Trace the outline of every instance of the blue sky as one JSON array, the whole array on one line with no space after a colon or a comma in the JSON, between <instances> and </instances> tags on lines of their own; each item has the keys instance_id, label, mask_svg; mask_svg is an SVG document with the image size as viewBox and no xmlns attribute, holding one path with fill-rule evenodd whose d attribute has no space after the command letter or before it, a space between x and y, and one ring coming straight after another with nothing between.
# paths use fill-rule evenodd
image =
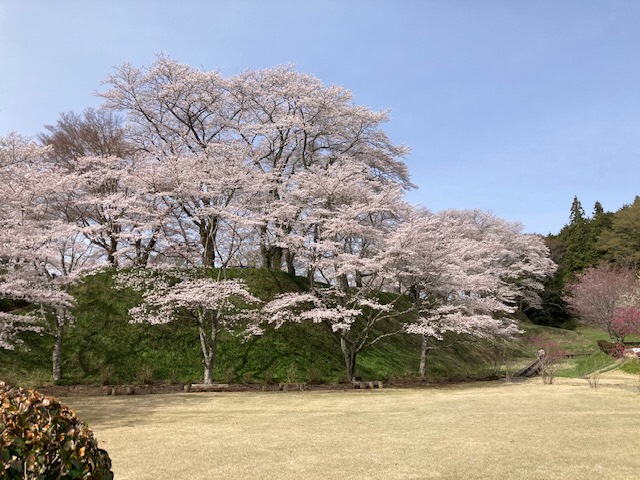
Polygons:
<instances>
[{"instance_id":1,"label":"blue sky","mask_svg":"<svg viewBox=\"0 0 640 480\"><path fill-rule=\"evenodd\" d=\"M149 66L160 51L182 62L232 75L246 69L294 63L299 71L313 74L327 84L339 84L353 91L355 102L376 109L391 109L391 121L384 127L394 142L408 145L413 150L407 160L417 190L409 193L409 200L436 211L448 208L481 208L508 219L521 221L529 232L556 233L567 221L573 195L577 195L588 213L598 199L607 210L616 210L640 193L640 1L580 1L334 0L137 1L112 0L107 2L0 0L0 136L12 131L34 136L63 113L101 104L95 93L114 67L126 61L138 66Z\"/></svg>"}]
</instances>

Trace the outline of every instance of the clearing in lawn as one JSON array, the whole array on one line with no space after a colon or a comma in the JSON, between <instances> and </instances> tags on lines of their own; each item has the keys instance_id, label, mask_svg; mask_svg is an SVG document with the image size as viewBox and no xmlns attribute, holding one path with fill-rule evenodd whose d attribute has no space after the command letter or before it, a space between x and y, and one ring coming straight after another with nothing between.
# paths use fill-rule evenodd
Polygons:
<instances>
[{"instance_id":1,"label":"clearing in lawn","mask_svg":"<svg viewBox=\"0 0 640 480\"><path fill-rule=\"evenodd\" d=\"M639 395L633 385L605 385L593 390L586 383L546 385L533 381L521 384L483 383L427 389L388 389L377 391L353 391L184 394L81 398L64 399L91 428L112 459L114 472L117 479L324 479L469 479L492 478L525 479L574 479L633 478L640 472L640 432Z\"/></svg>"}]
</instances>

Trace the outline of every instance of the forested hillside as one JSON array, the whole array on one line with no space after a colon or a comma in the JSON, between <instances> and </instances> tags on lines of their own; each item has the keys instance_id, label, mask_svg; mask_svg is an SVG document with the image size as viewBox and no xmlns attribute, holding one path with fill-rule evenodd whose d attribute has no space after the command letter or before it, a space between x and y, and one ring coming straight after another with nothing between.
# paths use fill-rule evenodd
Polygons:
<instances>
[{"instance_id":1,"label":"forested hillside","mask_svg":"<svg viewBox=\"0 0 640 480\"><path fill-rule=\"evenodd\" d=\"M640 266L640 197L636 196L633 201L614 212L606 212L600 202L595 203L591 214L587 215L578 198L575 198L569 210L569 221L558 234L548 236L546 240L552 257L558 268L554 275L546 281L543 297L543 309L537 311L533 310L526 312L535 322L544 325L574 327L578 319L572 316L565 300L568 294L567 286L584 272L599 265L603 265L616 269L636 271Z\"/></svg>"}]
</instances>

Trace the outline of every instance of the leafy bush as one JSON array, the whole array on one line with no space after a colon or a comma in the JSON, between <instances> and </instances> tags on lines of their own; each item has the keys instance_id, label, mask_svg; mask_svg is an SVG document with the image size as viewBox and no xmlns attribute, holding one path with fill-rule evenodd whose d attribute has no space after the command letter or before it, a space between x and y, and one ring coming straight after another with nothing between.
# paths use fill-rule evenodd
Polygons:
<instances>
[{"instance_id":1,"label":"leafy bush","mask_svg":"<svg viewBox=\"0 0 640 480\"><path fill-rule=\"evenodd\" d=\"M85 479L113 479L110 459L106 451L99 449L91 431L85 424L77 419L74 412L54 399L44 396L36 391L9 387L4 382L0 382L0 473L5 478L42 479L56 478Z\"/></svg>"}]
</instances>

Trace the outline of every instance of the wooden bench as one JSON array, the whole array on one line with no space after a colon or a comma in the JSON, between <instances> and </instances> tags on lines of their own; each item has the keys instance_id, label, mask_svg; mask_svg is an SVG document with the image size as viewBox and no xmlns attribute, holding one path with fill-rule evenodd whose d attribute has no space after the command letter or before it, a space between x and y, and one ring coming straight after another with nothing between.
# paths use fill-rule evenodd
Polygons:
<instances>
[{"instance_id":1,"label":"wooden bench","mask_svg":"<svg viewBox=\"0 0 640 480\"><path fill-rule=\"evenodd\" d=\"M354 389L372 389L376 388L381 389L383 388L383 382L381 381L376 380L374 381L354 381L352 382Z\"/></svg>"},{"instance_id":2,"label":"wooden bench","mask_svg":"<svg viewBox=\"0 0 640 480\"><path fill-rule=\"evenodd\" d=\"M229 384L187 384L184 388L184 392L217 392L228 391L229 387Z\"/></svg>"},{"instance_id":3,"label":"wooden bench","mask_svg":"<svg viewBox=\"0 0 640 480\"><path fill-rule=\"evenodd\" d=\"M278 388L281 391L302 391L306 390L307 384L305 383L279 383Z\"/></svg>"}]
</instances>

